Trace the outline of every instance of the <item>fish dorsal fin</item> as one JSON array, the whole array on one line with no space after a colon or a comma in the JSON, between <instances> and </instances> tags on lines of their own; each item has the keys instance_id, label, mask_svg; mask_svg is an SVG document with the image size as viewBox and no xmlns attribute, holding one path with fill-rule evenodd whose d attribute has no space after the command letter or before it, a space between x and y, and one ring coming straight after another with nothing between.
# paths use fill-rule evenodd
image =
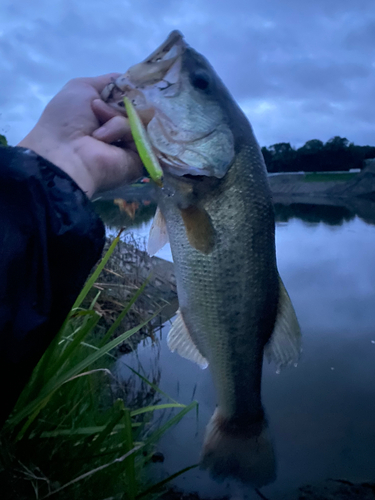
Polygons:
<instances>
[{"instance_id":1,"label":"fish dorsal fin","mask_svg":"<svg viewBox=\"0 0 375 500\"><path fill-rule=\"evenodd\" d=\"M178 354L183 357L198 364L202 369L207 368L208 362L200 352L191 337L180 310L178 310L177 317L173 323L167 337L167 343L169 348L172 352L177 351Z\"/></svg>"},{"instance_id":2,"label":"fish dorsal fin","mask_svg":"<svg viewBox=\"0 0 375 500\"><path fill-rule=\"evenodd\" d=\"M265 348L265 354L269 362L273 361L276 365L278 370L286 366L297 363L299 359L301 351L301 333L299 324L292 304L281 278L279 276L279 299L278 312L273 333Z\"/></svg>"},{"instance_id":3,"label":"fish dorsal fin","mask_svg":"<svg viewBox=\"0 0 375 500\"><path fill-rule=\"evenodd\" d=\"M150 231L147 246L147 251L151 257L152 256L155 255L169 240L165 219L159 207L157 208Z\"/></svg>"}]
</instances>

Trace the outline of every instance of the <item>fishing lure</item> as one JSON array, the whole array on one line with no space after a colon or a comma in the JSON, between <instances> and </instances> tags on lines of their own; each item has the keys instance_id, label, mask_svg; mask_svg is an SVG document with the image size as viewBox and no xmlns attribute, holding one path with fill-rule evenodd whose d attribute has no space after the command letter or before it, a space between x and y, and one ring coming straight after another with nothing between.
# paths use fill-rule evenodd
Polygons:
<instances>
[{"instance_id":1,"label":"fishing lure","mask_svg":"<svg viewBox=\"0 0 375 500\"><path fill-rule=\"evenodd\" d=\"M145 167L151 178L158 186L162 187L163 172L159 162L154 152L145 128L135 108L132 103L127 97L123 97L124 104L126 109L133 138L140 157Z\"/></svg>"}]
</instances>

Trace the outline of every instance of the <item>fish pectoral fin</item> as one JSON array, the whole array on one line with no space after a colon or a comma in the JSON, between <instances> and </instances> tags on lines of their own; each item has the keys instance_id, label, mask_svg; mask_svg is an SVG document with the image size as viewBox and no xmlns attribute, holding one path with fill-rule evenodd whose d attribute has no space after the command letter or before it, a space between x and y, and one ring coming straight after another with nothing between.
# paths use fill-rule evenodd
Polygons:
<instances>
[{"instance_id":1,"label":"fish pectoral fin","mask_svg":"<svg viewBox=\"0 0 375 500\"><path fill-rule=\"evenodd\" d=\"M147 246L147 251L150 256L155 255L169 240L165 219L159 207L157 208L150 231Z\"/></svg>"},{"instance_id":2,"label":"fish pectoral fin","mask_svg":"<svg viewBox=\"0 0 375 500\"><path fill-rule=\"evenodd\" d=\"M279 276L279 299L278 312L273 333L264 350L266 356L269 362L273 361L279 369L292 364L296 364L299 359L301 351L301 330L296 316L295 311L281 278Z\"/></svg>"},{"instance_id":3,"label":"fish pectoral fin","mask_svg":"<svg viewBox=\"0 0 375 500\"><path fill-rule=\"evenodd\" d=\"M178 310L177 317L173 323L167 337L167 343L169 348L172 352L176 351L179 355L196 363L203 369L207 368L208 362L204 356L200 352L198 348L193 341L183 318L180 310Z\"/></svg>"},{"instance_id":4,"label":"fish pectoral fin","mask_svg":"<svg viewBox=\"0 0 375 500\"><path fill-rule=\"evenodd\" d=\"M203 209L193 205L187 207L189 208L180 209L186 232L188 240L192 247L205 254L211 253L214 247L215 239L215 231L209 214Z\"/></svg>"}]
</instances>

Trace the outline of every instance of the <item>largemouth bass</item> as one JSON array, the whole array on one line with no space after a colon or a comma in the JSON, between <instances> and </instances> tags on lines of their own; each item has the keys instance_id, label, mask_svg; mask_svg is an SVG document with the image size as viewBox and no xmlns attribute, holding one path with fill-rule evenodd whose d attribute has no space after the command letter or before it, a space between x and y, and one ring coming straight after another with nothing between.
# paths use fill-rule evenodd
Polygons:
<instances>
[{"instance_id":1,"label":"largemouth bass","mask_svg":"<svg viewBox=\"0 0 375 500\"><path fill-rule=\"evenodd\" d=\"M257 488L275 479L275 457L261 398L262 367L264 352L280 367L297 362L300 351L300 331L294 310L277 270L275 251L275 226L272 200L263 158L249 122L207 60L185 43L181 34L175 31L171 33L167 40L143 62L132 67L105 90L102 98L123 110L122 96L127 96L147 125L147 134L163 170L163 187L158 190L158 209L150 232L149 249L153 254L169 239L174 260L180 309L168 336L168 347L203 367L209 367L217 394L217 407L207 427L203 447L201 463L216 478L232 477Z\"/></svg>"}]
</instances>

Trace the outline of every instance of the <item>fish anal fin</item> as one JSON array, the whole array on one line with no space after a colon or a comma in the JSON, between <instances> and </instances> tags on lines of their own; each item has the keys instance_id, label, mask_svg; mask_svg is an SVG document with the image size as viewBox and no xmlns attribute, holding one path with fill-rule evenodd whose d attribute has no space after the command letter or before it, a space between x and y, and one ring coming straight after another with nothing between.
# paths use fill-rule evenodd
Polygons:
<instances>
[{"instance_id":1,"label":"fish anal fin","mask_svg":"<svg viewBox=\"0 0 375 500\"><path fill-rule=\"evenodd\" d=\"M211 219L208 213L203 209L193 205L192 205L187 208L180 209L182 217L185 227L188 240L192 247L205 254L211 253L214 247L215 239L215 233Z\"/></svg>"},{"instance_id":2,"label":"fish anal fin","mask_svg":"<svg viewBox=\"0 0 375 500\"><path fill-rule=\"evenodd\" d=\"M289 365L298 363L301 351L301 332L295 311L281 278L279 276L279 299L278 312L272 336L266 345L264 351L269 362L273 361L276 364L277 370Z\"/></svg>"},{"instance_id":3,"label":"fish anal fin","mask_svg":"<svg viewBox=\"0 0 375 500\"><path fill-rule=\"evenodd\" d=\"M173 323L167 337L167 343L169 348L172 352L176 351L179 355L196 363L203 369L208 367L208 362L200 352L198 348L193 341L187 328L180 310L178 310L177 317Z\"/></svg>"},{"instance_id":4,"label":"fish anal fin","mask_svg":"<svg viewBox=\"0 0 375 500\"><path fill-rule=\"evenodd\" d=\"M169 240L165 219L159 207L158 207L156 211L150 231L147 246L147 251L151 257L152 256L155 255Z\"/></svg>"}]
</instances>

